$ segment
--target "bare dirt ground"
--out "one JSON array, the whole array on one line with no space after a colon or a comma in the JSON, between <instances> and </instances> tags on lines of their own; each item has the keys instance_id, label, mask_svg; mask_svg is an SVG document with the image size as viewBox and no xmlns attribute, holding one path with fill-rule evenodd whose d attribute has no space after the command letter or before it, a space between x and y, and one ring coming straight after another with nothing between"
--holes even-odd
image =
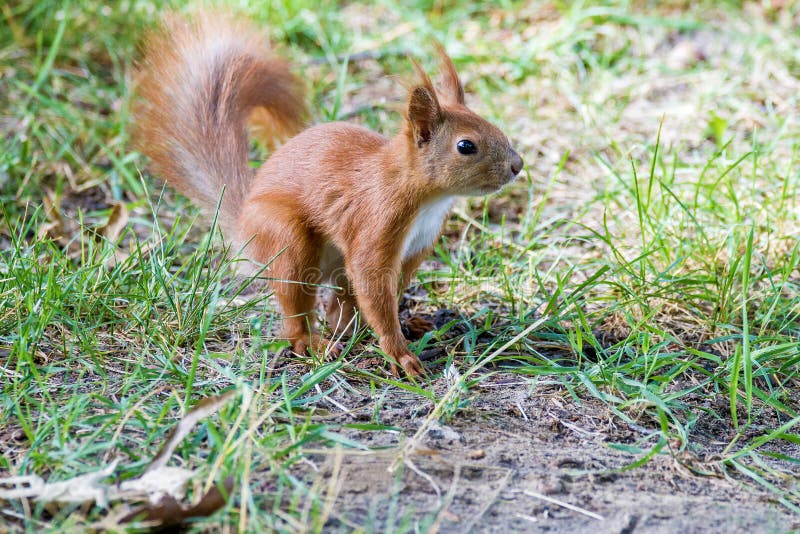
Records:
<instances>
[{"instance_id":1,"label":"bare dirt ground","mask_svg":"<svg viewBox=\"0 0 800 534\"><path fill-rule=\"evenodd\" d=\"M319 455L305 474L310 484L333 484L331 515L326 530L344 530L371 523L376 530L414 530L414 526L438 526L441 532L499 532L522 531L561 532L784 532L800 527L800 519L765 494L745 488L734 479L703 466L718 450L709 420L697 425L696 433L709 433L703 450L670 454L669 449L634 470L620 471L637 457L609 447L609 443L630 443L647 435L647 429L623 423L603 404L590 398L577 401L560 384L537 385L503 372L483 381L471 404L445 425L433 423L407 464L393 474L389 470L398 453L398 445L419 427L431 407L419 404L419 397L399 391L387 392L380 410L380 420L400 429L396 435L354 431L344 434L373 448L387 447L376 452L343 452L339 455ZM336 422L368 422L375 411L375 402L338 397L339 404L356 406L351 413Z\"/></svg>"},{"instance_id":2,"label":"bare dirt ground","mask_svg":"<svg viewBox=\"0 0 800 534\"><path fill-rule=\"evenodd\" d=\"M631 449L651 450L657 443L659 431L624 420L601 401L561 384L554 376L529 378L490 364L463 397L445 425L433 420L404 463L391 470L404 447L430 415L434 404L399 388L384 388L373 394L351 382L351 388L332 388L332 393L315 404L337 433L370 449L319 449L297 473L312 491L327 488L329 515L325 531L349 531L366 527L367 531L510 532L604 532L621 533L722 532L785 532L800 529L800 519L775 499L775 495L746 482L733 468L722 471L721 452L736 437L728 412L728 399L721 395L695 411L696 423L687 425L689 448L672 441L646 462ZM396 427L396 432L345 429L339 425L377 423ZM452 383L446 372L431 386L440 398ZM753 429L781 426L772 416L764 413ZM452 310L422 315L437 324L452 318ZM784 445L776 453L798 457L800 445ZM791 474L793 465L774 459L771 466ZM300 373L307 371L286 360L287 367ZM435 371L438 364L428 360L429 369ZM635 409L625 414L636 420Z\"/></svg>"}]
</instances>

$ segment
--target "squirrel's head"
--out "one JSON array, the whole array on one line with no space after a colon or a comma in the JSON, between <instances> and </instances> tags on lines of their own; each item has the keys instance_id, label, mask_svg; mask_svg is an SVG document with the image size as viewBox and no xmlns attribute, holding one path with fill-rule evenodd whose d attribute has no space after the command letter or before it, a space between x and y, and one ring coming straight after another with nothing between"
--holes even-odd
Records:
<instances>
[{"instance_id":1,"label":"squirrel's head","mask_svg":"<svg viewBox=\"0 0 800 534\"><path fill-rule=\"evenodd\" d=\"M437 90L416 61L412 60L420 80L409 89L405 131L411 152L415 152L425 174L434 181L433 186L449 194L470 195L491 193L513 180L522 169L523 161L519 154L513 150L507 137L496 127L483 119L466 107L463 88L453 64L441 45L436 45L441 61L441 87Z\"/></svg>"}]
</instances>

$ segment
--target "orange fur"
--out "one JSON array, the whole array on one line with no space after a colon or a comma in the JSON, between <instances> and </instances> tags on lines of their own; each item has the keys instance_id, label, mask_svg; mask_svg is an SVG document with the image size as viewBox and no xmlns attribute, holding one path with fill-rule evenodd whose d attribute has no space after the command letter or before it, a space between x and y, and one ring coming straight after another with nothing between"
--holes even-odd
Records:
<instances>
[{"instance_id":1,"label":"orange fur","mask_svg":"<svg viewBox=\"0 0 800 534\"><path fill-rule=\"evenodd\" d=\"M393 373L401 367L412 377L425 372L416 356L408 350L399 324L397 297L434 244L453 196L491 193L510 181L521 169L523 163L502 132L466 108L463 89L451 60L439 45L443 74L441 93L415 61L419 81L409 89L404 128L392 139L359 126L338 122L312 126L285 142L254 175L247 164L247 119L255 116L265 121L268 134L296 132L305 114L301 86L282 61L264 55L265 45L250 26L218 13L201 13L188 22L169 15L163 29L149 39L138 78L140 102L135 109L136 133L140 149L153 160L155 170L171 185L207 209L213 209L224 186L220 219L225 235L253 261L268 264L274 290L284 314L284 331L296 351L325 348L330 343L310 327L317 283L333 282L339 286L325 307L330 327L345 327L357 309L379 337L382 350L391 358ZM465 154L457 147L461 140L471 140L477 152Z\"/></svg>"}]
</instances>

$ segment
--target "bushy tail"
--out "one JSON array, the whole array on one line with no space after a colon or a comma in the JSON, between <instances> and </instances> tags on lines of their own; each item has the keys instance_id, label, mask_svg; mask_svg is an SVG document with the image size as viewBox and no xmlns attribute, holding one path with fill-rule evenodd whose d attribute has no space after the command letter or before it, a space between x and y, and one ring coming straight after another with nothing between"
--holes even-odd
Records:
<instances>
[{"instance_id":1,"label":"bushy tail","mask_svg":"<svg viewBox=\"0 0 800 534\"><path fill-rule=\"evenodd\" d=\"M144 55L136 74L136 99L133 106L135 143L138 149L151 159L155 173L206 210L214 211L224 188L219 218L220 224L228 239L234 239L237 214L249 188L253 173L248 163L248 119L255 115L262 122L267 118L266 132L275 136L289 135L302 128L306 111L303 86L290 72L286 62L268 55L266 41L252 25L220 12L198 12L188 19L172 14L166 16L161 28L149 36L144 45Z\"/></svg>"}]
</instances>

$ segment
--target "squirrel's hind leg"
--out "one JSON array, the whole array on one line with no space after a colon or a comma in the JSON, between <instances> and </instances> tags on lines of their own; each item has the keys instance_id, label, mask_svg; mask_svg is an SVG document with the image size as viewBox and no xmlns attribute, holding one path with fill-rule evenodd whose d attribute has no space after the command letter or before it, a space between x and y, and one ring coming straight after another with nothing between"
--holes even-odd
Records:
<instances>
[{"instance_id":1,"label":"squirrel's hind leg","mask_svg":"<svg viewBox=\"0 0 800 534\"><path fill-rule=\"evenodd\" d=\"M329 357L336 357L341 350L340 346L321 336L316 330L317 319L315 309L318 288L322 277L319 266L321 245L299 222L294 214L277 206L267 205L270 201L260 200L258 208L262 213L268 213L269 217L261 217L259 227L253 229L245 252L250 257L269 266L265 274L271 279L271 285L283 313L283 336L291 343L293 351L298 354L312 352ZM246 229L241 233L246 236Z\"/></svg>"}]
</instances>

